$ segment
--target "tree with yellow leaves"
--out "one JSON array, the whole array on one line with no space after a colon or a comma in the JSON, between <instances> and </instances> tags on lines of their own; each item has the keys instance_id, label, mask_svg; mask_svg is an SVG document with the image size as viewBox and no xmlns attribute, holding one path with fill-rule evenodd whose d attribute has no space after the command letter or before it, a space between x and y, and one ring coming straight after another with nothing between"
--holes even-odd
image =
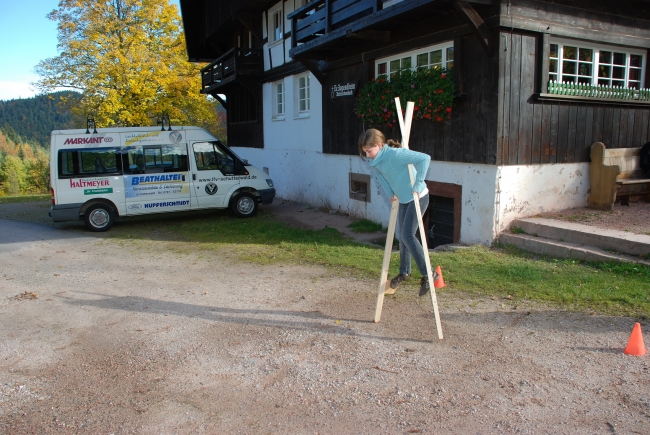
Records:
<instances>
[{"instance_id":1,"label":"tree with yellow leaves","mask_svg":"<svg viewBox=\"0 0 650 435\"><path fill-rule=\"evenodd\" d=\"M49 92L63 88L81 92L82 98L71 110L80 117L93 116L98 127L153 125L161 114L167 114L174 125L199 125L221 136L225 135L215 108L217 104L201 93L200 66L187 61L184 37L177 7L166 0L102 0L90 2L83 0L60 0L58 8L48 14L48 18L58 23L59 56L41 61L35 68L41 79L34 84L40 91Z\"/></svg>"}]
</instances>

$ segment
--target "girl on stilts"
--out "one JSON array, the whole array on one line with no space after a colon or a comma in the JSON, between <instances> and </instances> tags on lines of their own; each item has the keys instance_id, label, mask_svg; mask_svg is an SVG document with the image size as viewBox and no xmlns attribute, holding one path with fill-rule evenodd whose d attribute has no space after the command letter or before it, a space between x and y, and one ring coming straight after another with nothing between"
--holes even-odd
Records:
<instances>
[{"instance_id":1,"label":"girl on stilts","mask_svg":"<svg viewBox=\"0 0 650 435\"><path fill-rule=\"evenodd\" d=\"M411 257L413 257L421 275L419 296L426 295L430 291L423 248L415 236L418 226L417 216L415 208L414 193L419 198L420 210L425 211L429 203L429 192L424 181L430 162L430 155L402 148L400 143L392 140L386 141L384 134L375 129L369 129L359 137L358 147L360 156L372 159L371 166L375 171L378 179L390 198L390 202L399 201L398 217L397 221L398 229L397 236L399 241L400 259L399 274L390 280L390 287L396 289L401 282L409 278L411 274ZM415 183L412 187L408 167L409 163L414 166Z\"/></svg>"}]
</instances>

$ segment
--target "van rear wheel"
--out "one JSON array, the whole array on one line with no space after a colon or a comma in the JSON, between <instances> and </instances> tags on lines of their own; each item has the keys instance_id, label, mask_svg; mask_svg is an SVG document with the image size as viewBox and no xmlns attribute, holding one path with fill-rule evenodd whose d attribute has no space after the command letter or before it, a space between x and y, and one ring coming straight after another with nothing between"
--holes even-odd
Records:
<instances>
[{"instance_id":1,"label":"van rear wheel","mask_svg":"<svg viewBox=\"0 0 650 435\"><path fill-rule=\"evenodd\" d=\"M112 226L114 222L114 212L110 206L103 204L93 204L85 211L84 218L85 225L91 232L103 232L109 230Z\"/></svg>"},{"instance_id":2,"label":"van rear wheel","mask_svg":"<svg viewBox=\"0 0 650 435\"><path fill-rule=\"evenodd\" d=\"M236 216L242 218L252 217L256 215L258 210L258 205L257 198L251 193L247 192L243 192L235 196L231 201L230 205L231 209Z\"/></svg>"}]
</instances>

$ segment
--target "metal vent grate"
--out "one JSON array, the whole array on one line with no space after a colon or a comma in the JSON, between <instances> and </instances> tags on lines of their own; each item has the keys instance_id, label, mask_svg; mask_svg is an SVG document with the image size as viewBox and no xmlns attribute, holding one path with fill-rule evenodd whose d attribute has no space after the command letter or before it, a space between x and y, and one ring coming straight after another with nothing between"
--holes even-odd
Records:
<instances>
[{"instance_id":1,"label":"metal vent grate","mask_svg":"<svg viewBox=\"0 0 650 435\"><path fill-rule=\"evenodd\" d=\"M354 173L350 173L349 182L349 190L350 198L353 199L366 202L370 202L370 179L369 175L363 174Z\"/></svg>"}]
</instances>

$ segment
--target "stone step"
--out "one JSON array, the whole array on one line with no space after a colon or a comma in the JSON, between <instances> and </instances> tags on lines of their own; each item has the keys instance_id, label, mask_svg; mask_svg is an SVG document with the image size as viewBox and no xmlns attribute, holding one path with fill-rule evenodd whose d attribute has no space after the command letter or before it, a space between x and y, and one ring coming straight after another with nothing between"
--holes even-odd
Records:
<instances>
[{"instance_id":1,"label":"stone step","mask_svg":"<svg viewBox=\"0 0 650 435\"><path fill-rule=\"evenodd\" d=\"M555 240L543 237L526 234L516 234L505 232L500 235L499 240L502 243L512 245L526 251L558 258L571 258L584 261L627 262L641 264L650 266L650 260L646 260L640 257L610 252L600 248L573 242Z\"/></svg>"},{"instance_id":2,"label":"stone step","mask_svg":"<svg viewBox=\"0 0 650 435\"><path fill-rule=\"evenodd\" d=\"M612 251L626 255L650 258L650 235L645 235L616 230L611 230L599 228L582 224L551 219L537 218L526 218L516 220L512 223L510 233L513 227L519 228L527 234L554 240L592 246L601 250Z\"/></svg>"}]
</instances>

